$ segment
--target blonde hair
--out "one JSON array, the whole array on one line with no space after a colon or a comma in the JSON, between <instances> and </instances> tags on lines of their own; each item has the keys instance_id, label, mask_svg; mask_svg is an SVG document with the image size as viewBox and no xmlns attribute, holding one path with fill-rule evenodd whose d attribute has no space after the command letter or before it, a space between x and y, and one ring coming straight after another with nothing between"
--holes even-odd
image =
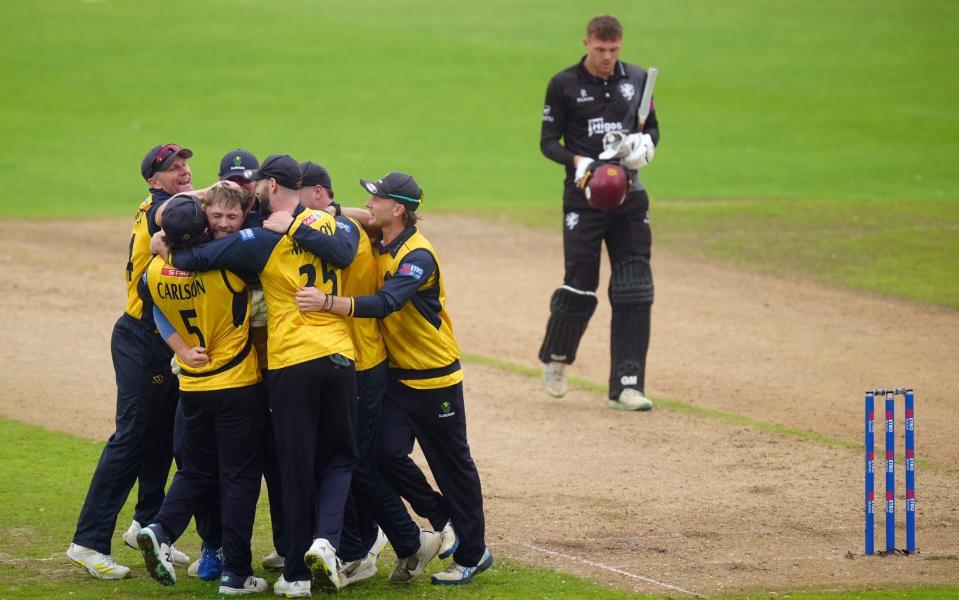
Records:
<instances>
[{"instance_id":1,"label":"blonde hair","mask_svg":"<svg viewBox=\"0 0 959 600\"><path fill-rule=\"evenodd\" d=\"M248 209L250 200L248 194L232 186L222 185L216 185L205 194L202 204L204 210L215 204L221 205L223 208L227 209L239 207L244 213Z\"/></svg>"}]
</instances>

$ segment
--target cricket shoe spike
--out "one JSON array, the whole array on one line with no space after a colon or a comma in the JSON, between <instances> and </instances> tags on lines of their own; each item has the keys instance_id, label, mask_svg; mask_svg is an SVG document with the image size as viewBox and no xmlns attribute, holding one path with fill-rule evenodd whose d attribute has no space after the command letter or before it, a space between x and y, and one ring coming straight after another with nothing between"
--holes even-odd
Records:
<instances>
[{"instance_id":1,"label":"cricket shoe spike","mask_svg":"<svg viewBox=\"0 0 959 600\"><path fill-rule=\"evenodd\" d=\"M137 536L137 541L147 569L151 577L163 585L169 586L176 584L176 576L170 550L169 539L160 525L154 524L140 530Z\"/></svg>"},{"instance_id":2,"label":"cricket shoe spike","mask_svg":"<svg viewBox=\"0 0 959 600\"><path fill-rule=\"evenodd\" d=\"M304 562L313 574L313 581L322 587L336 591L343 587L339 574L340 564L336 555L336 551L328 540L321 538L316 538L304 557Z\"/></svg>"}]
</instances>

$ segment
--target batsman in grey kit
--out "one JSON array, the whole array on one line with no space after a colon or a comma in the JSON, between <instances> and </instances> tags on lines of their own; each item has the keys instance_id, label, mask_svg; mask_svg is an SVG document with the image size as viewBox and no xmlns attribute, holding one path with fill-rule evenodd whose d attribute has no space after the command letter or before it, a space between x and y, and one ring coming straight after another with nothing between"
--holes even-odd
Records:
<instances>
[{"instance_id":1,"label":"batsman in grey kit","mask_svg":"<svg viewBox=\"0 0 959 600\"><path fill-rule=\"evenodd\" d=\"M651 234L648 217L649 198L637 172L652 160L660 134L651 95L656 72L618 60L624 30L617 18L604 14L589 21L583 43L588 53L576 64L556 74L549 82L544 106L540 146L545 156L567 167L563 193L565 277L562 286L553 293L550 304L550 315L539 357L544 364L543 385L552 396L562 397L567 389L565 368L574 362L579 343L596 308L601 246L605 242L612 269L608 292L612 309L609 395L610 407L623 410L651 410L652 404L645 396L645 365L649 342L653 284L650 262ZM626 169L630 182L624 201L609 212L592 207L582 191L591 171L604 161L616 161Z\"/></svg>"}]
</instances>

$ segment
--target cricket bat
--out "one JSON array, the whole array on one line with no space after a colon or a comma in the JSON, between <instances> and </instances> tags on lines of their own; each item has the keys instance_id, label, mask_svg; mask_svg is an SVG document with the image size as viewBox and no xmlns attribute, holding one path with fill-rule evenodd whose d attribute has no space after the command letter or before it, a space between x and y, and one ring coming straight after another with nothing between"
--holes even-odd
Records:
<instances>
[{"instance_id":1,"label":"cricket bat","mask_svg":"<svg viewBox=\"0 0 959 600\"><path fill-rule=\"evenodd\" d=\"M643 132L645 123L650 111L653 93L654 88L658 71L657 67L650 67L647 72L647 76L638 110L638 131Z\"/></svg>"}]
</instances>

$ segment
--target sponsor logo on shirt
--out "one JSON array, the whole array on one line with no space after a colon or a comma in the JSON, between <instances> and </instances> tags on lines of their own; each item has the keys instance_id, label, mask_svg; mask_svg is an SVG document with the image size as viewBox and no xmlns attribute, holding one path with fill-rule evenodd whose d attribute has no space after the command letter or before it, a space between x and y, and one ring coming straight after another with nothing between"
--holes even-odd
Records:
<instances>
[{"instance_id":1,"label":"sponsor logo on shirt","mask_svg":"<svg viewBox=\"0 0 959 600\"><path fill-rule=\"evenodd\" d=\"M622 131L624 128L621 122L607 122L601 117L600 117L587 120L588 136L591 137L595 134L604 135L611 131Z\"/></svg>"},{"instance_id":2,"label":"sponsor logo on shirt","mask_svg":"<svg viewBox=\"0 0 959 600\"><path fill-rule=\"evenodd\" d=\"M169 267L163 267L161 270L161 274L164 276L178 278L189 278L193 277L193 272L183 271L175 268Z\"/></svg>"},{"instance_id":3,"label":"sponsor logo on shirt","mask_svg":"<svg viewBox=\"0 0 959 600\"><path fill-rule=\"evenodd\" d=\"M416 280L420 280L424 273L423 269L420 267L407 262L400 265L397 271L398 275L413 277Z\"/></svg>"},{"instance_id":4,"label":"sponsor logo on shirt","mask_svg":"<svg viewBox=\"0 0 959 600\"><path fill-rule=\"evenodd\" d=\"M318 220L318 216L314 213L304 219L302 223L303 225L307 225L308 226L317 221Z\"/></svg>"},{"instance_id":5,"label":"sponsor logo on shirt","mask_svg":"<svg viewBox=\"0 0 959 600\"><path fill-rule=\"evenodd\" d=\"M588 92L584 89L580 89L580 95L576 99L577 103L581 103L594 101L594 97L588 94Z\"/></svg>"},{"instance_id":6,"label":"sponsor logo on shirt","mask_svg":"<svg viewBox=\"0 0 959 600\"><path fill-rule=\"evenodd\" d=\"M247 228L240 231L241 241L247 241L255 237L254 233L252 229Z\"/></svg>"},{"instance_id":7,"label":"sponsor logo on shirt","mask_svg":"<svg viewBox=\"0 0 959 600\"><path fill-rule=\"evenodd\" d=\"M547 104L544 106L543 115L543 122L553 122L554 118L551 115L551 106Z\"/></svg>"}]
</instances>

